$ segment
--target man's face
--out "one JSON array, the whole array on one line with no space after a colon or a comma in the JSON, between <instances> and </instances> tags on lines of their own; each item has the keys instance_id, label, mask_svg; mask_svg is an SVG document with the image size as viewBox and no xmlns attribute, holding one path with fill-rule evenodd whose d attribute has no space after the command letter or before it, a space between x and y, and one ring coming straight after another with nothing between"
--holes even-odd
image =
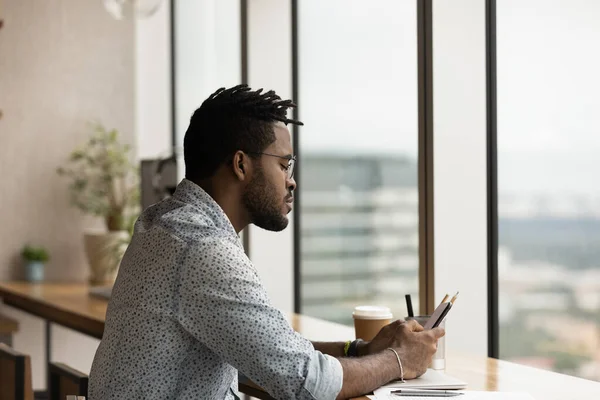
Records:
<instances>
[{"instance_id":1,"label":"man's face","mask_svg":"<svg viewBox=\"0 0 600 400\"><path fill-rule=\"evenodd\" d=\"M290 133L284 123L274 123L273 127L276 140L262 152L272 155L260 155L254 164L254 172L251 180L246 188L242 198L244 205L250 214L251 221L257 226L270 231L280 231L286 228L289 222L287 215L292 209L293 196L292 192L296 187L295 180L288 178L287 168L293 151L291 143Z\"/></svg>"}]
</instances>

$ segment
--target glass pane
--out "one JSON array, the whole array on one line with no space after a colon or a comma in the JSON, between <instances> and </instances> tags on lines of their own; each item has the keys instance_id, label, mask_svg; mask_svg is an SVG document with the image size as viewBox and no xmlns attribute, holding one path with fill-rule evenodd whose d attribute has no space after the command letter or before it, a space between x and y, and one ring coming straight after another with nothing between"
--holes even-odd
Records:
<instances>
[{"instance_id":1,"label":"glass pane","mask_svg":"<svg viewBox=\"0 0 600 400\"><path fill-rule=\"evenodd\" d=\"M239 84L241 80L240 5L239 0L177 0L175 7L175 91L176 149L181 159L179 163L180 169L179 177L183 177L183 162L181 149L183 145L183 139L193 113L207 97L220 87L229 87Z\"/></svg>"},{"instance_id":2,"label":"glass pane","mask_svg":"<svg viewBox=\"0 0 600 400\"><path fill-rule=\"evenodd\" d=\"M404 294L412 293L414 309L418 312L418 181L417 170L418 128L416 2L412 0L353 0L307 1L299 2L299 114L305 125L299 132L301 156L300 163L301 261L302 313L352 325L352 309L358 304L376 304L391 307L395 317L406 317Z\"/></svg>"},{"instance_id":3,"label":"glass pane","mask_svg":"<svg viewBox=\"0 0 600 400\"><path fill-rule=\"evenodd\" d=\"M597 49L600 38L600 2L588 0L502 0L497 3L498 116L498 157L500 356L505 359L600 381L600 188L597 177L600 166L600 136L597 132L600 125L600 74L600 54Z\"/></svg>"}]
</instances>

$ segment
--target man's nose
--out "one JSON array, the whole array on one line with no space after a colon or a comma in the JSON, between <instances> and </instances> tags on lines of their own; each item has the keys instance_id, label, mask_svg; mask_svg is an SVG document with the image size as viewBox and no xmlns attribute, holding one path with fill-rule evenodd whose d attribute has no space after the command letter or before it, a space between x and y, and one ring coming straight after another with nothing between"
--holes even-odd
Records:
<instances>
[{"instance_id":1,"label":"man's nose","mask_svg":"<svg viewBox=\"0 0 600 400\"><path fill-rule=\"evenodd\" d=\"M296 189L297 185L297 184L294 178L293 177L287 180L287 187L290 191L294 191Z\"/></svg>"}]
</instances>

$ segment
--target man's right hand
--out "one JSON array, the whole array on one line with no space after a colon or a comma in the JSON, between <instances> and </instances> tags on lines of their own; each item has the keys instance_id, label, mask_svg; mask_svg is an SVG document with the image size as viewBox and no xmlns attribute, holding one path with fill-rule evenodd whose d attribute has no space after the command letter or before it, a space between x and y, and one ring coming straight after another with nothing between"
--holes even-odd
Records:
<instances>
[{"instance_id":1,"label":"man's right hand","mask_svg":"<svg viewBox=\"0 0 600 400\"><path fill-rule=\"evenodd\" d=\"M373 340L366 345L367 354L376 354L381 352L390 347L395 349L398 353L402 361L405 374L405 379L412 379L423 374L430 363L431 359L437 348L437 340L446 334L442 328L435 328L428 331L424 331L423 327L414 320L410 320L406 322L402 320L397 320L384 327L376 336Z\"/></svg>"},{"instance_id":2,"label":"man's right hand","mask_svg":"<svg viewBox=\"0 0 600 400\"><path fill-rule=\"evenodd\" d=\"M426 331L415 320L410 320L399 324L395 333L395 340L392 346L397 352L401 360L404 372L404 379L413 379L425 373L437 348L437 341L446 334L444 329L438 327Z\"/></svg>"},{"instance_id":3,"label":"man's right hand","mask_svg":"<svg viewBox=\"0 0 600 400\"><path fill-rule=\"evenodd\" d=\"M412 379L424 374L437 348L437 340L446 334L442 328L436 328L426 331L415 321L397 321L383 328L373 341L368 344L369 350L377 353L361 357L353 358L343 357L339 359L344 371L342 389L338 395L337 399L344 399L368 393L380 386L400 377L400 369L395 354L385 349L393 348L401 359L405 379Z\"/></svg>"}]
</instances>

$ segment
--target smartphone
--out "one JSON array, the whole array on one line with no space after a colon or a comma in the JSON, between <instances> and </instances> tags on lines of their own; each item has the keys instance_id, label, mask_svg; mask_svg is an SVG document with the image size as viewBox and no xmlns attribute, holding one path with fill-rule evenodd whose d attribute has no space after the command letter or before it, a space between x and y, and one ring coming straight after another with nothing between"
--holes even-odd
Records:
<instances>
[{"instance_id":1,"label":"smartphone","mask_svg":"<svg viewBox=\"0 0 600 400\"><path fill-rule=\"evenodd\" d=\"M439 305L431 316L428 320L424 326L425 330L431 329L439 326L446 316L452 306L452 303L448 301L443 303Z\"/></svg>"}]
</instances>

